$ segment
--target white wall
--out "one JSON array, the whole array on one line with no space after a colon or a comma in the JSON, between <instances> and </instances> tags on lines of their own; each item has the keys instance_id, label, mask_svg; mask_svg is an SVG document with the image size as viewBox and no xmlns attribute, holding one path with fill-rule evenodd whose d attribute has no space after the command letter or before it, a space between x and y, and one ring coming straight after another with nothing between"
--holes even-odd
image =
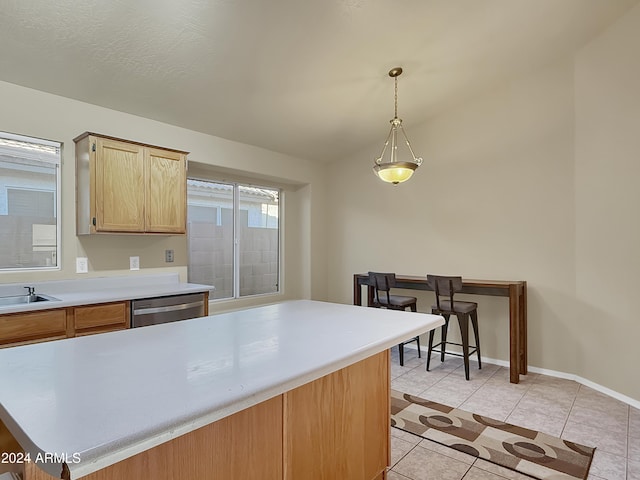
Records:
<instances>
[{"instance_id":1,"label":"white wall","mask_svg":"<svg viewBox=\"0 0 640 480\"><path fill-rule=\"evenodd\" d=\"M640 400L639 363L640 316L635 302L640 292L640 189L637 182L640 177L640 4L580 52L576 59L576 171L576 276L577 282L576 309L579 313L576 340L579 374Z\"/></svg>"},{"instance_id":2,"label":"white wall","mask_svg":"<svg viewBox=\"0 0 640 480\"><path fill-rule=\"evenodd\" d=\"M396 186L383 184L370 171L378 146L343 165L334 164L331 168L347 172L333 184L330 230L336 234L330 240L331 255L329 278L338 279L328 293L331 300L346 302L351 298L351 274L370 270L389 271L413 275L448 274L481 279L527 280L529 299L529 344L539 346L530 350L530 363L548 368L572 365L574 353L563 341L575 327L575 316L565 300L574 294L574 260L571 246L574 240L573 179L573 76L571 64L564 61L449 112L426 125L407 131L415 151L425 158L425 162L407 184ZM504 298L469 296L479 303L483 354L495 358L508 359L508 300ZM418 310L429 312L433 294L426 292L419 295ZM381 120L381 143L384 139L384 124Z\"/></svg>"},{"instance_id":3,"label":"white wall","mask_svg":"<svg viewBox=\"0 0 640 480\"><path fill-rule=\"evenodd\" d=\"M248 178L267 178L271 182L279 182L286 186L283 224L287 227L284 242L288 246L284 260L284 298L321 297L326 294L326 277L317 277L311 266L312 260L325 262L326 254L325 245L312 242L312 230L324 230L322 213L315 206L324 204L324 167L315 163L142 118L6 83L0 82L0 130L63 142L62 189L62 270L35 273L19 272L0 272L0 283L42 281L66 278L87 278L75 274L75 256L88 256L90 269L88 276L105 276L128 274L128 256L139 255L141 266L139 275L167 271L177 271L186 280L187 250L185 236L141 236L101 235L77 237L75 233L75 156L73 138L85 131L90 131L164 147L189 151L188 161L223 169ZM261 297L234 303L234 307L273 301L273 297ZM164 249L175 249L175 262L171 264L164 263Z\"/></svg>"},{"instance_id":4,"label":"white wall","mask_svg":"<svg viewBox=\"0 0 640 480\"><path fill-rule=\"evenodd\" d=\"M370 169L385 137L385 118L381 118L380 143L353 157L330 165L332 194L329 202L329 300L350 303L352 273L376 270L418 275L429 273L460 275L469 278L527 280L529 297L529 365L577 375L640 401L640 382L632 380L640 355L634 345L640 337L640 322L634 314L633 299L640 286L637 246L640 242L638 177L640 144L640 9L639 5L573 58L563 60L501 87L408 131L414 150L426 160L410 182L396 187L379 182ZM508 305L506 299L468 296L478 302L483 355L508 361ZM418 295L418 310L428 312L434 295L427 291ZM410 118L403 118L407 128L412 126Z\"/></svg>"}]
</instances>

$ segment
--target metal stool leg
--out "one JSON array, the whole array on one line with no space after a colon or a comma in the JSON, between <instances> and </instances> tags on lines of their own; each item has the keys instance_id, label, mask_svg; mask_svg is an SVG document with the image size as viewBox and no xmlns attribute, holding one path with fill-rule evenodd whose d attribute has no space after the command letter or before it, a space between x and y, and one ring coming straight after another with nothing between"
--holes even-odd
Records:
<instances>
[{"instance_id":1,"label":"metal stool leg","mask_svg":"<svg viewBox=\"0 0 640 480\"><path fill-rule=\"evenodd\" d=\"M480 370L482 367L481 360L480 345L479 334L477 314L477 310L471 311L471 320L474 331L476 349L478 361L478 366Z\"/></svg>"},{"instance_id":2,"label":"metal stool leg","mask_svg":"<svg viewBox=\"0 0 640 480\"><path fill-rule=\"evenodd\" d=\"M434 330L430 330L429 332L428 351L426 362L426 371L429 371L431 356L433 345L434 334Z\"/></svg>"},{"instance_id":3,"label":"metal stool leg","mask_svg":"<svg viewBox=\"0 0 640 480\"><path fill-rule=\"evenodd\" d=\"M443 316L445 320L445 324L442 326L441 331L441 362L444 362L444 358L445 354L448 328L450 315L448 314L444 314L441 316Z\"/></svg>"},{"instance_id":4,"label":"metal stool leg","mask_svg":"<svg viewBox=\"0 0 640 480\"><path fill-rule=\"evenodd\" d=\"M462 345L464 364L465 372L465 376L466 380L469 380L469 339L468 334L469 314L457 314L457 316L460 328L462 340Z\"/></svg>"}]
</instances>

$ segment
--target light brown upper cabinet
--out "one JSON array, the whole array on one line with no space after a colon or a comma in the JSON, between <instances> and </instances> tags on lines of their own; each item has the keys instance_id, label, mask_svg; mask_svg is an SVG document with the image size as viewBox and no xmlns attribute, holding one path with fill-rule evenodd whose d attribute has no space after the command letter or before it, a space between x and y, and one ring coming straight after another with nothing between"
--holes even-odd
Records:
<instances>
[{"instance_id":1,"label":"light brown upper cabinet","mask_svg":"<svg viewBox=\"0 0 640 480\"><path fill-rule=\"evenodd\" d=\"M100 233L133 233L184 234L186 230L186 152L158 147L86 132L73 140L76 146L77 235Z\"/></svg>"}]
</instances>

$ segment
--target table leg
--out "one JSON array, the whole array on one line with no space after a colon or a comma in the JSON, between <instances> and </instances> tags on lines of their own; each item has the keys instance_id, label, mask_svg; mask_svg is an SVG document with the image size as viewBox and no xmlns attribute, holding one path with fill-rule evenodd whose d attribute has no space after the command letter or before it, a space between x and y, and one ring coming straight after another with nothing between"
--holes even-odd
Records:
<instances>
[{"instance_id":1,"label":"table leg","mask_svg":"<svg viewBox=\"0 0 640 480\"><path fill-rule=\"evenodd\" d=\"M360 285L358 277L354 274L353 287L353 304L356 305L362 305L361 285Z\"/></svg>"},{"instance_id":2,"label":"table leg","mask_svg":"<svg viewBox=\"0 0 640 480\"><path fill-rule=\"evenodd\" d=\"M519 307L519 314L520 325L519 327L520 349L519 374L527 374L528 372L527 334L527 286L526 281L522 283L521 289Z\"/></svg>"},{"instance_id":3,"label":"table leg","mask_svg":"<svg viewBox=\"0 0 640 480\"><path fill-rule=\"evenodd\" d=\"M519 309L520 303L517 285L513 284L509 286L509 321L510 343L510 383L519 383L520 363L521 358L520 353L521 340L520 319L521 315Z\"/></svg>"}]
</instances>

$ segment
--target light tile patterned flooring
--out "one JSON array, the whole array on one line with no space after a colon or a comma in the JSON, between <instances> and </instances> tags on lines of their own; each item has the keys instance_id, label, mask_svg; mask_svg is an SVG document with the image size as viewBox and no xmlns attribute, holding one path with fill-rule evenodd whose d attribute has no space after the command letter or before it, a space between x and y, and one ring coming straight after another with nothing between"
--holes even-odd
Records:
<instances>
[{"instance_id":1,"label":"light tile patterned flooring","mask_svg":"<svg viewBox=\"0 0 640 480\"><path fill-rule=\"evenodd\" d=\"M470 381L465 381L461 358L446 355L444 364L434 355L431 362L431 372L425 372L425 358L419 359L415 349L405 348L404 367L399 366L398 347L393 347L391 355L392 388L428 399L500 420L540 431L586 445L597 447L588 480L640 480L640 410L573 381L532 373L522 377L519 384L510 384L508 368L488 364L478 371L476 362L471 362ZM392 428L392 452L388 480L495 480L514 479L531 480L529 477L396 429Z\"/></svg>"}]
</instances>

